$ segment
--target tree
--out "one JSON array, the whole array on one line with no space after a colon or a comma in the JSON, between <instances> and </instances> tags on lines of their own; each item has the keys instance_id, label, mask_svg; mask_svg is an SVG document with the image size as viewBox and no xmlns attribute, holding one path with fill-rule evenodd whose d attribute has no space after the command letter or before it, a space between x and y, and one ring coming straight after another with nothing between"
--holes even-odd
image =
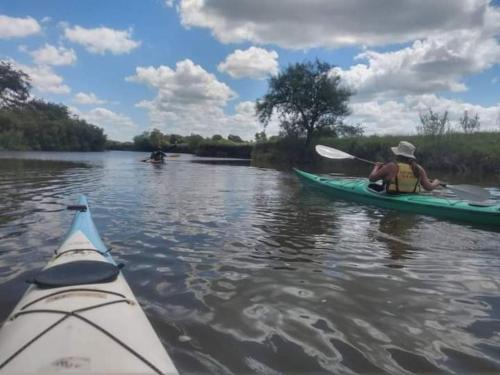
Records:
<instances>
[{"instance_id":1,"label":"tree","mask_svg":"<svg viewBox=\"0 0 500 375\"><path fill-rule=\"evenodd\" d=\"M228 135L227 139L230 141L234 142L235 143L242 143L243 141L241 137L236 135L230 135L232 134Z\"/></svg>"},{"instance_id":2,"label":"tree","mask_svg":"<svg viewBox=\"0 0 500 375\"><path fill-rule=\"evenodd\" d=\"M71 119L70 114L68 107L63 104L59 104L47 102L41 99L34 99L25 104L26 108L37 112L41 115L45 116L48 120L66 119L64 120Z\"/></svg>"},{"instance_id":3,"label":"tree","mask_svg":"<svg viewBox=\"0 0 500 375\"><path fill-rule=\"evenodd\" d=\"M153 148L162 148L166 142L165 140L165 136L160 130L156 128L151 131L150 136L150 143Z\"/></svg>"},{"instance_id":4,"label":"tree","mask_svg":"<svg viewBox=\"0 0 500 375\"><path fill-rule=\"evenodd\" d=\"M287 135L295 136L306 135L306 147L310 142L311 138L315 131L328 127L332 128L351 112L348 107L349 98L353 94L349 89L342 87L340 77L332 72L333 65L316 60L315 62L299 63L288 66L284 71L270 78L268 91L265 96L256 102L256 112L261 122L267 126L274 112L277 113L282 131Z\"/></svg>"},{"instance_id":5,"label":"tree","mask_svg":"<svg viewBox=\"0 0 500 375\"><path fill-rule=\"evenodd\" d=\"M255 134L255 140L258 144L258 142L263 142L267 141L267 136L265 132L266 131L262 131Z\"/></svg>"},{"instance_id":6,"label":"tree","mask_svg":"<svg viewBox=\"0 0 500 375\"><path fill-rule=\"evenodd\" d=\"M467 110L465 110L463 115L460 119L459 121L460 125L464 132L469 134L480 130L480 124L479 117L478 113L474 113L470 118Z\"/></svg>"},{"instance_id":7,"label":"tree","mask_svg":"<svg viewBox=\"0 0 500 375\"><path fill-rule=\"evenodd\" d=\"M4 61L0 61L0 107L15 107L25 102L29 97L29 92L31 88L30 80L28 75L22 71L14 68L10 62Z\"/></svg>"},{"instance_id":8,"label":"tree","mask_svg":"<svg viewBox=\"0 0 500 375\"><path fill-rule=\"evenodd\" d=\"M212 136L212 141L219 141L223 140L223 137L221 135L217 134L216 134Z\"/></svg>"},{"instance_id":9,"label":"tree","mask_svg":"<svg viewBox=\"0 0 500 375\"><path fill-rule=\"evenodd\" d=\"M133 140L134 146L136 150L145 151L151 151L152 147L153 147L150 142L150 132L146 131L143 132L143 133L134 137Z\"/></svg>"},{"instance_id":10,"label":"tree","mask_svg":"<svg viewBox=\"0 0 500 375\"><path fill-rule=\"evenodd\" d=\"M180 135L175 134L171 134L169 138L169 140L170 144L174 144L182 143L183 141L183 137Z\"/></svg>"},{"instance_id":11,"label":"tree","mask_svg":"<svg viewBox=\"0 0 500 375\"><path fill-rule=\"evenodd\" d=\"M417 126L417 133L423 135L440 136L444 134L449 127L448 111L446 111L441 115L438 113L434 112L429 107L428 113L421 113L419 114L421 125Z\"/></svg>"},{"instance_id":12,"label":"tree","mask_svg":"<svg viewBox=\"0 0 500 375\"><path fill-rule=\"evenodd\" d=\"M337 126L335 130L337 136L342 137L353 137L362 136L364 133L364 129L361 124L351 125L350 125L342 123L338 125Z\"/></svg>"},{"instance_id":13,"label":"tree","mask_svg":"<svg viewBox=\"0 0 500 375\"><path fill-rule=\"evenodd\" d=\"M201 135L195 134L192 133L191 135L184 137L184 141L188 144L188 148L193 152L195 151L201 142L203 142L204 138Z\"/></svg>"}]
</instances>

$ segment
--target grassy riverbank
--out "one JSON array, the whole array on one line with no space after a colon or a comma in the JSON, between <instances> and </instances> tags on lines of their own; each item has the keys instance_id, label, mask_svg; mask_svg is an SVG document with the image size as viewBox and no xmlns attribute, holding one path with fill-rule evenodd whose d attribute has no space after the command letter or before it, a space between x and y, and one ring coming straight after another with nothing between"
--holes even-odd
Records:
<instances>
[{"instance_id":1,"label":"grassy riverbank","mask_svg":"<svg viewBox=\"0 0 500 375\"><path fill-rule=\"evenodd\" d=\"M386 161L394 158L389 148L398 144L400 140L406 140L414 144L417 148L416 155L420 163L429 169L442 170L454 173L500 173L500 132L482 132L473 134L453 133L437 136L403 136L399 135L344 138L315 138L310 147L306 149L303 144L303 140L282 139L272 142L257 143L252 154L252 160L255 165L274 163L294 165L307 163L318 164L326 161L314 152L314 145L319 144L327 145L344 151L362 158L377 161Z\"/></svg>"}]
</instances>

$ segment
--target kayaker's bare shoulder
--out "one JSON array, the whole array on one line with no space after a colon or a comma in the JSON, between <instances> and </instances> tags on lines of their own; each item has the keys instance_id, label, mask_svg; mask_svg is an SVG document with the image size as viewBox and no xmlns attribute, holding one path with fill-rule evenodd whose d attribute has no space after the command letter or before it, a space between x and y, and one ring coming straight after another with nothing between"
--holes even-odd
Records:
<instances>
[{"instance_id":1,"label":"kayaker's bare shoulder","mask_svg":"<svg viewBox=\"0 0 500 375\"><path fill-rule=\"evenodd\" d=\"M376 163L372 171L369 176L369 181L373 182L381 180L389 180L393 178L397 174L398 168L395 162L389 162L384 164L380 163Z\"/></svg>"}]
</instances>

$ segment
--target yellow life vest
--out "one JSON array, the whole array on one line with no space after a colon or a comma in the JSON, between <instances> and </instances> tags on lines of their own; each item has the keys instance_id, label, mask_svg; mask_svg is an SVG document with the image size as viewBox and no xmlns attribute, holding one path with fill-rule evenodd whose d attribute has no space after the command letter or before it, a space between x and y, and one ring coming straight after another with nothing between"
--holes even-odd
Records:
<instances>
[{"instance_id":1,"label":"yellow life vest","mask_svg":"<svg viewBox=\"0 0 500 375\"><path fill-rule=\"evenodd\" d=\"M397 163L398 168L398 172L395 178L388 183L386 190L389 193L416 193L420 192L420 179L415 176L412 169L410 165L405 163Z\"/></svg>"}]
</instances>

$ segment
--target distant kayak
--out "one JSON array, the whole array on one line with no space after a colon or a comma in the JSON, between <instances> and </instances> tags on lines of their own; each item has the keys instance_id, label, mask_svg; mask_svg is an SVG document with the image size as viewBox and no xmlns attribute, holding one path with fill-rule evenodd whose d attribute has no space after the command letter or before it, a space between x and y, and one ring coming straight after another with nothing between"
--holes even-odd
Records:
<instances>
[{"instance_id":1,"label":"distant kayak","mask_svg":"<svg viewBox=\"0 0 500 375\"><path fill-rule=\"evenodd\" d=\"M164 164L165 162L162 158L162 160L144 159L146 160L142 160L142 162L153 164Z\"/></svg>"},{"instance_id":2,"label":"distant kayak","mask_svg":"<svg viewBox=\"0 0 500 375\"><path fill-rule=\"evenodd\" d=\"M305 182L313 186L317 187L335 197L386 208L456 220L472 223L500 226L500 204L475 203L462 200L439 197L428 194L407 194L393 195L382 192L378 192L369 188L369 183L367 179L327 178L295 169L295 173Z\"/></svg>"},{"instance_id":3,"label":"distant kayak","mask_svg":"<svg viewBox=\"0 0 500 375\"><path fill-rule=\"evenodd\" d=\"M152 327L127 283L118 265L114 261L102 241L92 220L86 198L82 196L77 205L69 208L77 211L67 236L46 267L31 280L31 285L0 330L0 372L11 373L34 373L47 374L63 372L94 374L139 374L177 374L177 370Z\"/></svg>"}]
</instances>

